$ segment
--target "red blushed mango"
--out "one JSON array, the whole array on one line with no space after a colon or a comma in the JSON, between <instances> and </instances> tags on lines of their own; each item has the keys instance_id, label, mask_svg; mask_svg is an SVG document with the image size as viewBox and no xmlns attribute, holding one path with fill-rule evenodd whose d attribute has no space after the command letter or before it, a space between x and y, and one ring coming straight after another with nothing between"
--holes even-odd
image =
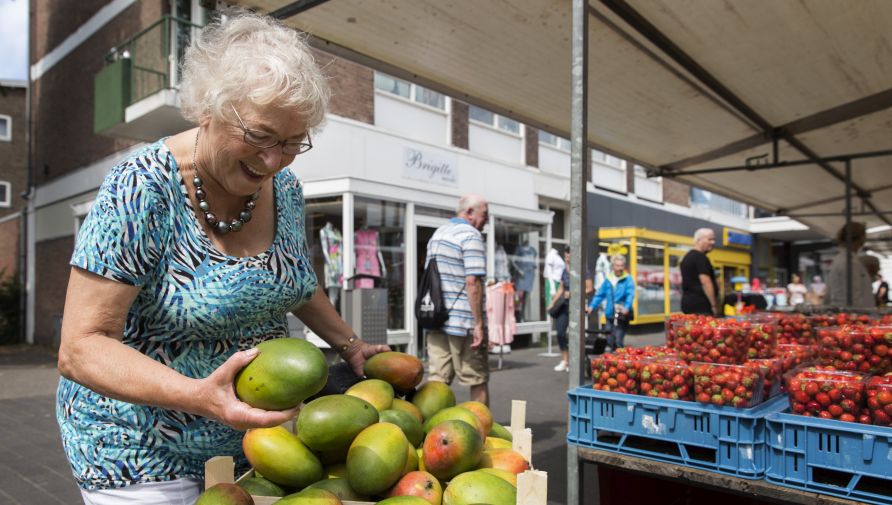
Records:
<instances>
[{"instance_id":1,"label":"red blushed mango","mask_svg":"<svg viewBox=\"0 0 892 505\"><path fill-rule=\"evenodd\" d=\"M392 351L375 354L364 363L364 372L368 378L384 380L392 385L396 391L405 392L413 390L422 381L424 369L422 362L416 357L405 353Z\"/></svg>"},{"instance_id":2,"label":"red blushed mango","mask_svg":"<svg viewBox=\"0 0 892 505\"><path fill-rule=\"evenodd\" d=\"M458 420L448 420L438 424L427 434L423 446L423 457L424 469L439 479L445 481L461 473L475 469L480 461L483 443L476 428L466 422Z\"/></svg>"},{"instance_id":3,"label":"red blushed mango","mask_svg":"<svg viewBox=\"0 0 892 505\"><path fill-rule=\"evenodd\" d=\"M485 437L489 436L493 423L493 417L489 408L483 403L475 401L466 401L468 402L463 402L457 405L457 407L463 408L472 412L477 417L480 424L482 435Z\"/></svg>"},{"instance_id":4,"label":"red blushed mango","mask_svg":"<svg viewBox=\"0 0 892 505\"><path fill-rule=\"evenodd\" d=\"M403 476L392 489L388 492L387 497L406 496L416 496L424 499L432 505L440 505L442 498L442 488L437 478L425 471L413 471Z\"/></svg>"},{"instance_id":5,"label":"red blushed mango","mask_svg":"<svg viewBox=\"0 0 892 505\"><path fill-rule=\"evenodd\" d=\"M437 425L447 420L461 420L471 425L476 429L482 440L484 439L483 430L477 417L471 411L456 406L443 409L438 412L425 422L424 427L425 432L429 432Z\"/></svg>"},{"instance_id":6,"label":"red blushed mango","mask_svg":"<svg viewBox=\"0 0 892 505\"><path fill-rule=\"evenodd\" d=\"M229 483L220 483L209 488L199 496L196 505L253 505L253 500L247 491L235 484Z\"/></svg>"},{"instance_id":7,"label":"red blushed mango","mask_svg":"<svg viewBox=\"0 0 892 505\"><path fill-rule=\"evenodd\" d=\"M492 449L483 452L480 462L480 468L494 468L508 471L515 474L519 474L526 470L530 469L530 465L519 452L512 449Z\"/></svg>"}]
</instances>

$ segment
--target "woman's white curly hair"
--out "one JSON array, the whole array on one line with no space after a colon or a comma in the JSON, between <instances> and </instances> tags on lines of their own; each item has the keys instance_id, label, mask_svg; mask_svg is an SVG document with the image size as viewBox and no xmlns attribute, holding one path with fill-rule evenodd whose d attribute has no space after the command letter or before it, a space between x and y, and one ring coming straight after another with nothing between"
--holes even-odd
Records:
<instances>
[{"instance_id":1,"label":"woman's white curly hair","mask_svg":"<svg viewBox=\"0 0 892 505\"><path fill-rule=\"evenodd\" d=\"M180 89L181 111L186 119L197 123L206 118L222 118L229 110L229 104L248 102L258 107L292 108L305 120L309 129L315 129L323 123L330 95L330 90L305 40L305 36L269 17L259 15L243 10L229 10L219 21L209 24L193 40L184 57Z\"/></svg>"}]
</instances>

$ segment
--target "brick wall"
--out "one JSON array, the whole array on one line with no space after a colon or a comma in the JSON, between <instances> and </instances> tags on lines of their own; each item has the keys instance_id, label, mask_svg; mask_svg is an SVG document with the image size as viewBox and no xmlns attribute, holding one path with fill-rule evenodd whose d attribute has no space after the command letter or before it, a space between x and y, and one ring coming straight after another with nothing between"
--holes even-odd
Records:
<instances>
[{"instance_id":1,"label":"brick wall","mask_svg":"<svg viewBox=\"0 0 892 505\"><path fill-rule=\"evenodd\" d=\"M6 276L16 273L19 268L19 251L18 247L20 235L20 231L21 219L12 219L0 224L0 273L5 272Z\"/></svg>"},{"instance_id":2,"label":"brick wall","mask_svg":"<svg viewBox=\"0 0 892 505\"><path fill-rule=\"evenodd\" d=\"M374 72L370 69L363 66L314 49L314 54L318 63L329 81L332 93L329 111L334 114L370 124L374 124Z\"/></svg>"},{"instance_id":3,"label":"brick wall","mask_svg":"<svg viewBox=\"0 0 892 505\"><path fill-rule=\"evenodd\" d=\"M34 340L36 344L48 345L57 343L53 341L54 321L54 316L62 315L70 270L69 262L74 245L73 236L43 241L36 244L35 259L35 264L40 266L36 269L35 290L35 327Z\"/></svg>"},{"instance_id":4,"label":"brick wall","mask_svg":"<svg viewBox=\"0 0 892 505\"><path fill-rule=\"evenodd\" d=\"M452 132L451 136L452 140L452 145L464 149L468 149L469 143L469 132L468 127L469 109L468 104L452 98L452 125L451 123Z\"/></svg>"},{"instance_id":5,"label":"brick wall","mask_svg":"<svg viewBox=\"0 0 892 505\"><path fill-rule=\"evenodd\" d=\"M114 47L161 17L169 3L163 0L142 0L133 4L79 46L32 84L33 155L34 183L38 185L60 176L134 144L133 140L108 138L93 133L93 82L95 74L102 68L105 55ZM33 51L32 63L51 50L108 2L101 0L87 0L76 2L65 0L34 0L31 18Z\"/></svg>"},{"instance_id":6,"label":"brick wall","mask_svg":"<svg viewBox=\"0 0 892 505\"><path fill-rule=\"evenodd\" d=\"M10 190L11 196L11 208L0 207L0 218L19 211L27 204L19 195L26 190L27 176L26 109L26 92L25 88L5 87L0 89L0 114L10 117L12 122L11 141L0 141L0 180L11 184ZM0 241L6 240L0 232Z\"/></svg>"},{"instance_id":7,"label":"brick wall","mask_svg":"<svg viewBox=\"0 0 892 505\"><path fill-rule=\"evenodd\" d=\"M534 128L530 126L526 126L525 131L525 160L527 166L538 167L538 158L539 146L538 129Z\"/></svg>"},{"instance_id":8,"label":"brick wall","mask_svg":"<svg viewBox=\"0 0 892 505\"><path fill-rule=\"evenodd\" d=\"M671 203L682 206L689 207L690 205L690 187L686 184L677 181L673 179L664 177L662 180L664 202Z\"/></svg>"}]
</instances>

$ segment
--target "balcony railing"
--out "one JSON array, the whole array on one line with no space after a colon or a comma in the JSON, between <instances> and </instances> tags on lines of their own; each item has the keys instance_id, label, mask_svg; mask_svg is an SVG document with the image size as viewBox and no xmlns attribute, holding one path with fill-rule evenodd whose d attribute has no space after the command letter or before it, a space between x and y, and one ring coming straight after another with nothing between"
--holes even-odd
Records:
<instances>
[{"instance_id":1,"label":"balcony railing","mask_svg":"<svg viewBox=\"0 0 892 505\"><path fill-rule=\"evenodd\" d=\"M179 66L193 35L202 27L187 20L166 15L130 37L109 52L105 57L105 65L95 78L95 114L94 131L114 135L125 121L125 110L130 106L161 91L177 89L180 80Z\"/></svg>"}]
</instances>

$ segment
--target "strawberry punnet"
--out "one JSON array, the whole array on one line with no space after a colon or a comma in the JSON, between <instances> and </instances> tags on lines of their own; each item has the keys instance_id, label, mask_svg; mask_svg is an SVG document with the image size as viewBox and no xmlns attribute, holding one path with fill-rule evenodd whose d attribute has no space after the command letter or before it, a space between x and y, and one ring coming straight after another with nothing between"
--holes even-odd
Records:
<instances>
[{"instance_id":1,"label":"strawberry punnet","mask_svg":"<svg viewBox=\"0 0 892 505\"><path fill-rule=\"evenodd\" d=\"M641 395L677 400L693 401L693 375L688 364L681 360L670 358L652 358L642 362L639 378L640 382L639 391Z\"/></svg>"},{"instance_id":2,"label":"strawberry punnet","mask_svg":"<svg viewBox=\"0 0 892 505\"><path fill-rule=\"evenodd\" d=\"M892 354L890 350L892 346L892 326L880 326L848 325L850 326L820 328L817 333L819 341L819 359L822 365L844 370L856 371L873 374L880 374L892 371Z\"/></svg>"},{"instance_id":3,"label":"strawberry punnet","mask_svg":"<svg viewBox=\"0 0 892 505\"><path fill-rule=\"evenodd\" d=\"M787 382L791 410L794 414L853 422L870 423L870 417L862 412L864 404L864 382L865 374L837 369L825 366L809 366L795 369L789 374Z\"/></svg>"},{"instance_id":4,"label":"strawberry punnet","mask_svg":"<svg viewBox=\"0 0 892 505\"><path fill-rule=\"evenodd\" d=\"M870 423L882 426L892 426L892 371L882 376L878 376L870 377L866 383L866 404Z\"/></svg>"},{"instance_id":5,"label":"strawberry punnet","mask_svg":"<svg viewBox=\"0 0 892 505\"><path fill-rule=\"evenodd\" d=\"M722 406L731 406L739 408L750 408L760 403L763 398L764 370L760 367L754 367L742 365L719 364L711 363L691 363L694 379L695 398L698 402Z\"/></svg>"}]
</instances>

